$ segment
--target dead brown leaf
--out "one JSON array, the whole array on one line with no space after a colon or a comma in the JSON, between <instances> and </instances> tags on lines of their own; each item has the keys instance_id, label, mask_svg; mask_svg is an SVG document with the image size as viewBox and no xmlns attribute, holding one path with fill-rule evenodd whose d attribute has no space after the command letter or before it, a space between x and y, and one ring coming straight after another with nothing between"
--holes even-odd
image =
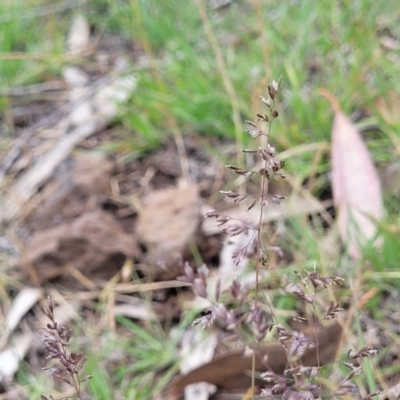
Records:
<instances>
[{"instance_id":1,"label":"dead brown leaf","mask_svg":"<svg viewBox=\"0 0 400 400\"><path fill-rule=\"evenodd\" d=\"M175 263L180 255L184 254L190 242L193 241L200 222L200 203L198 186L193 185L187 186L171 187L154 191L147 196L144 202L136 229L137 235L143 243L147 246L149 253L149 264L160 261Z\"/></svg>"},{"instance_id":2,"label":"dead brown leaf","mask_svg":"<svg viewBox=\"0 0 400 400\"><path fill-rule=\"evenodd\" d=\"M360 256L360 246L375 235L376 231L374 220L379 220L383 214L383 208L382 193L379 178L370 154L357 129L343 112L336 98L323 88L319 93L330 102L334 110L335 114L332 130L331 154L332 158L332 186L334 203L338 212L338 223L340 235L344 243L348 246L349 254L356 259Z\"/></svg>"},{"instance_id":3,"label":"dead brown leaf","mask_svg":"<svg viewBox=\"0 0 400 400\"><path fill-rule=\"evenodd\" d=\"M183 376L180 376L171 383L168 399L175 400L179 399L183 390L187 385L199 382L206 382L215 385L220 388L227 389L241 389L250 387L251 383L251 377L249 372L252 368L252 356L244 354L244 350L229 351L229 352L217 357L212 361L194 370ZM273 343L260 348L257 353L256 362L256 370L262 372L270 370L281 375L287 367L287 358L285 349L278 343ZM321 365L326 364L334 360L341 337L342 329L340 323L336 322L328 327L320 330L318 334L319 352L319 357ZM306 366L317 366L317 352L313 349L306 352L302 358L301 363ZM315 335L310 335L311 340L315 342ZM258 381L257 384L263 386L262 381Z\"/></svg>"},{"instance_id":4,"label":"dead brown leaf","mask_svg":"<svg viewBox=\"0 0 400 400\"><path fill-rule=\"evenodd\" d=\"M105 211L99 209L92 212L86 213L70 221L51 228L42 230L34 234L30 242L26 247L24 257L19 261L25 274L25 266L29 263L33 264L42 283L47 281L62 278L64 287L77 288L77 281L70 276L71 265L93 282L104 279L108 280L119 271L126 258L135 256L139 250L128 234L126 234L115 218Z\"/></svg>"}]
</instances>

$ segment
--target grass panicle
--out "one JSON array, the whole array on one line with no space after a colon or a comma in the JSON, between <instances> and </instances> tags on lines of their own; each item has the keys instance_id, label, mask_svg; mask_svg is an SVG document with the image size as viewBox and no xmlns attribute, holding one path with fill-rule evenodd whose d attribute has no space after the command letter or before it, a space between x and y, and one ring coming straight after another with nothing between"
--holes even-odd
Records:
<instances>
[{"instance_id":1,"label":"grass panicle","mask_svg":"<svg viewBox=\"0 0 400 400\"><path fill-rule=\"evenodd\" d=\"M58 324L54 315L54 307L51 298L47 297L48 307L43 310L51 322L47 326L40 330L42 344L47 352L46 360L55 360L54 365L43 368L50 371L50 376L54 379L62 382L72 387L75 392L76 399L83 400L81 384L91 379L94 375L88 375L83 377L79 376L81 371L84 367L87 359L83 353L70 352L68 348L72 333L71 329L62 324ZM41 400L54 400L51 394L49 397L42 395Z\"/></svg>"},{"instance_id":2,"label":"grass panicle","mask_svg":"<svg viewBox=\"0 0 400 400\"><path fill-rule=\"evenodd\" d=\"M268 97L261 96L261 101L267 109L267 114L257 114L257 122L247 121L247 131L251 137L260 141L258 149L243 150L243 152L256 154L259 158L258 167L249 169L232 165L225 166L234 173L253 183L258 178L259 194L230 191L221 191L226 199L238 203L247 203L244 209L247 211L259 205L259 221L257 225L221 213L214 209L205 212L204 218L214 218L218 227L230 237L245 234L250 238L245 245L232 253L232 265L237 266L246 259L252 260L256 270L255 281L253 285L242 286L238 280L234 280L228 291L229 298L220 294L220 282L218 281L213 294L208 293L208 277L209 271L205 265L196 270L187 263L183 266L181 280L192 284L194 290L198 296L209 299L213 304L207 314L195 320L193 324L198 325L204 328L218 321L234 332L244 345L253 349L252 387L255 386L257 350L271 330L275 330L276 337L285 350L287 358L287 366L282 376L268 370L260 376L272 387L262 390L262 396L269 398L273 396L294 399L330 399L360 393L357 385L350 380L361 372L360 359L374 356L377 350L372 347L364 347L357 352L349 352L348 361L341 364L350 371L334 390L323 387L320 378L322 366L320 355L324 350L318 341L319 331L326 320L335 319L345 311L338 301L332 301L325 308L321 292L333 285L341 287L345 280L338 276L321 276L315 265L313 270L306 270L304 276L295 270L294 277L297 281L286 287L283 283L280 289L292 295L309 307L307 314L303 316L299 314L292 318L294 322L312 328L314 340L302 333L281 324L275 312L275 306L263 292L259 280L261 271L270 268L268 253L270 249L263 233L263 213L265 208L272 204L280 204L287 197L269 193L269 184L271 180L280 180L285 178L283 171L285 165L270 142L272 123L279 115L276 104L281 81L269 83L267 89ZM309 350L315 350L316 356L315 366L301 365L302 358ZM246 329L252 332L253 342L244 333ZM378 392L367 394L368 399L374 397ZM267 129L263 129L259 124L266 124ZM223 297L227 303L219 301ZM249 318L242 318L247 313Z\"/></svg>"}]
</instances>

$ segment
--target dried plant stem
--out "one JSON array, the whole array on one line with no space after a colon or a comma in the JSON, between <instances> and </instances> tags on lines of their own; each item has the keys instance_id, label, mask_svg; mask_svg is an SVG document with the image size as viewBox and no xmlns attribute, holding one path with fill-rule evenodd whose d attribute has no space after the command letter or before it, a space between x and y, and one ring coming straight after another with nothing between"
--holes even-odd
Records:
<instances>
[{"instance_id":1,"label":"dried plant stem","mask_svg":"<svg viewBox=\"0 0 400 400\"><path fill-rule=\"evenodd\" d=\"M258 307L259 283L259 274L261 266L261 262L262 238L262 231L263 219L264 207L260 207L260 212L258 224L257 239L256 267L255 290L255 309L259 308ZM269 182L266 176L262 174L261 179L261 196L260 203L265 200L268 193ZM268 121L268 130L266 136L260 136L261 148L267 148L271 132L272 124L273 120ZM252 371L251 375L252 381L252 387L255 388L255 378L256 352L253 352L252 367ZM270 309L272 317L274 315L272 306L267 298L266 300L267 304ZM267 161L264 160L264 169L267 170ZM252 400L254 400L254 390L252 393ZM272 109L274 106L274 100L272 100Z\"/></svg>"},{"instance_id":2,"label":"dried plant stem","mask_svg":"<svg viewBox=\"0 0 400 400\"><path fill-rule=\"evenodd\" d=\"M263 221L264 207L260 207L260 212L258 225L257 248L257 253L256 276L255 299L255 307L257 308L258 297L259 283L259 278L260 262L262 246L262 227ZM261 202L265 199L268 193L269 182L266 176L262 174L261 179ZM269 123L268 129L267 136L260 136L261 146L265 149L269 143L269 139L273 122L272 119ZM263 161L264 169L267 170L267 161ZM272 316L273 315L273 311L271 306L268 302ZM274 101L272 101L272 107L274 107Z\"/></svg>"}]
</instances>

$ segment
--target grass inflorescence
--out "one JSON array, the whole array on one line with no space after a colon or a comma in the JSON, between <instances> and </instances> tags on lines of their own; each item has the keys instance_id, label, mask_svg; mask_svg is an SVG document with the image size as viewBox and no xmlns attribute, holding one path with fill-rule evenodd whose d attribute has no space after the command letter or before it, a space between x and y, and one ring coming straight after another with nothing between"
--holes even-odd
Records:
<instances>
[{"instance_id":1,"label":"grass inflorescence","mask_svg":"<svg viewBox=\"0 0 400 400\"><path fill-rule=\"evenodd\" d=\"M308 336L301 330L282 325L275 312L276 308L270 298L264 294L259 281L260 272L270 270L269 257L270 250L263 234L263 210L273 204L280 204L286 197L268 192L270 180L280 180L286 178L282 170L285 165L270 142L272 131L272 123L279 115L276 104L281 81L274 81L267 86L268 97L261 96L261 101L267 109L267 114L257 114L257 122L247 121L247 131L253 139L260 138L259 149L241 150L245 153L255 154L260 158L257 167L249 169L228 164L227 169L251 182L258 178L259 193L255 195L244 192L245 185L241 185L242 192L230 191L222 191L226 199L239 203L248 203L243 209L247 211L259 206L259 219L257 224L223 214L214 209L205 212L205 218L215 218L217 226L226 234L231 237L244 234L248 240L246 244L232 253L232 265L236 267L246 259L254 260L256 272L253 284L244 286L236 279L227 290L230 296L229 307L221 301L221 282L218 281L212 294L208 292L208 269L204 265L196 271L187 263L183 266L181 279L192 284L197 295L209 299L213 305L206 315L197 319L194 323L204 328L218 321L234 332L239 340L252 349L252 359L251 384L255 389L257 358L261 358L260 347L269 332L273 330L286 355L285 368L279 371L271 360L264 359L264 372L260 375L266 382L267 389L263 389L261 395L267 397L277 395L290 399L339 398L350 394L354 395L359 393L358 387L351 379L361 372L360 360L376 355L377 350L371 346L364 346L357 352L349 351L348 360L342 364L351 371L334 387L323 387L320 377L322 367L334 360L342 332L341 322L335 322L330 326L336 328L335 333L328 333L329 338L324 338L325 322L336 319L345 311L338 301L331 301L329 305L325 305L322 292L334 285L340 287L346 279L336 276L323 276L319 274L315 265L313 270L305 270L305 276L295 270L294 275L297 282L290 285L281 282L281 290L294 296L310 308L302 315L298 314L293 317L293 322L309 327ZM249 341L243 333L246 329L252 333L253 341ZM379 391L374 391L367 395L366 399L373 398ZM338 363L333 369L332 374L340 370ZM268 129L262 129L259 124L266 124ZM247 313L248 317L242 317Z\"/></svg>"}]
</instances>

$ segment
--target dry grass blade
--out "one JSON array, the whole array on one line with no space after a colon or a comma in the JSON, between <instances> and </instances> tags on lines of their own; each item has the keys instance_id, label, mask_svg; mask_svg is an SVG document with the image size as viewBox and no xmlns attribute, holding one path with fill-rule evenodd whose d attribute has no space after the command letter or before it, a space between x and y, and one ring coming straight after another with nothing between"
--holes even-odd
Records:
<instances>
[{"instance_id":1,"label":"dry grass blade","mask_svg":"<svg viewBox=\"0 0 400 400\"><path fill-rule=\"evenodd\" d=\"M37 122L24 129L14 143L10 151L0 162L0 183L3 183L5 176L11 167L20 156L27 141L39 131L56 123L67 115L70 114L80 107L90 99L103 87L110 83L110 76L106 75L98 80L92 85L92 89L86 94L78 100L74 102L70 102L63 106L57 109L49 115L42 118Z\"/></svg>"},{"instance_id":2,"label":"dry grass blade","mask_svg":"<svg viewBox=\"0 0 400 400\"><path fill-rule=\"evenodd\" d=\"M124 283L116 284L113 288L114 293L126 293L130 294L138 292L149 292L162 289L166 289L173 288L190 286L191 285L185 282L175 281L160 281L162 282L142 283ZM88 300L100 298L100 297L105 291L100 290L96 291L88 292L70 293L66 293L63 297L67 300Z\"/></svg>"}]
</instances>

